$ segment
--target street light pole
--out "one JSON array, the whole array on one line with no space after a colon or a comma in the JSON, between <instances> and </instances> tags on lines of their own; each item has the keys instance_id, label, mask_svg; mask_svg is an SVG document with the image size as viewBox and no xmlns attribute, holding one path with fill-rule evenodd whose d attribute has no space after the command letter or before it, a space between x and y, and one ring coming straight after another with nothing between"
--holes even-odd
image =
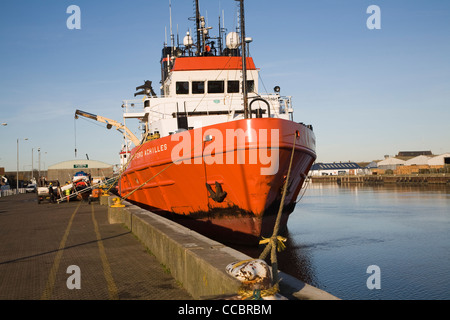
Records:
<instances>
[{"instance_id":1,"label":"street light pole","mask_svg":"<svg viewBox=\"0 0 450 320\"><path fill-rule=\"evenodd\" d=\"M40 148L38 148L38 154L39 158L38 165L38 178L39 180L38 185L41 186L41 178L40 167L40 163L41 157Z\"/></svg>"},{"instance_id":2,"label":"street light pole","mask_svg":"<svg viewBox=\"0 0 450 320\"><path fill-rule=\"evenodd\" d=\"M19 194L19 139L17 139L17 164L16 181L16 194Z\"/></svg>"},{"instance_id":3,"label":"street light pole","mask_svg":"<svg viewBox=\"0 0 450 320\"><path fill-rule=\"evenodd\" d=\"M31 168L32 166L31 171L31 181L33 184L34 172L34 148L32 148L32 161Z\"/></svg>"},{"instance_id":4,"label":"street light pole","mask_svg":"<svg viewBox=\"0 0 450 320\"><path fill-rule=\"evenodd\" d=\"M16 181L16 194L19 194L19 138L17 138L17 164ZM28 140L28 138L23 139L26 140Z\"/></svg>"}]
</instances>

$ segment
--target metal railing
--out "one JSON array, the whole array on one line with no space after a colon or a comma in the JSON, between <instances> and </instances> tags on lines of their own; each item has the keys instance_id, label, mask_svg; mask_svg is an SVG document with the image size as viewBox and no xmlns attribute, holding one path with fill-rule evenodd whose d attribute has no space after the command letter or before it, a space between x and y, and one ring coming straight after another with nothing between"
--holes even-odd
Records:
<instances>
[{"instance_id":1,"label":"metal railing","mask_svg":"<svg viewBox=\"0 0 450 320\"><path fill-rule=\"evenodd\" d=\"M17 189L13 189L3 190L0 191L0 197L10 196L18 194L18 193L21 194L26 193L26 189L24 188L19 188L17 193Z\"/></svg>"},{"instance_id":2,"label":"metal railing","mask_svg":"<svg viewBox=\"0 0 450 320\"><path fill-rule=\"evenodd\" d=\"M173 112L177 111L190 113L201 110L206 112L227 109L230 113L234 110L240 110L242 107L240 96L236 95L225 94L225 95L207 95L199 97L195 96L177 97L161 97L149 99L150 115L150 122L161 119L173 117ZM270 115L277 117L282 114L287 114L292 115L293 111L292 102L292 97L288 96L281 96L277 94L270 93L258 95L250 96L249 100L257 98L261 98L267 101L270 106ZM134 100L123 100L122 106L123 112L129 114L145 112L143 99Z\"/></svg>"}]
</instances>

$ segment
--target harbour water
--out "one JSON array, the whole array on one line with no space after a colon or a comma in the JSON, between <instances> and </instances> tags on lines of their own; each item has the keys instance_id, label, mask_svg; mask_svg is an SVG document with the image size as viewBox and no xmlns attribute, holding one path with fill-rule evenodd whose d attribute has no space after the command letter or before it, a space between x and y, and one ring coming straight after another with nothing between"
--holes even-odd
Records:
<instances>
[{"instance_id":1,"label":"harbour water","mask_svg":"<svg viewBox=\"0 0 450 320\"><path fill-rule=\"evenodd\" d=\"M450 300L450 187L383 185L372 186L349 184L345 185L312 183L308 187L304 195L289 219L287 249L278 255L281 270L342 299L353 300ZM379 272L368 270L369 266L378 266ZM379 288L368 289L368 284L379 284ZM246 252L250 255L257 256L256 252Z\"/></svg>"}]
</instances>

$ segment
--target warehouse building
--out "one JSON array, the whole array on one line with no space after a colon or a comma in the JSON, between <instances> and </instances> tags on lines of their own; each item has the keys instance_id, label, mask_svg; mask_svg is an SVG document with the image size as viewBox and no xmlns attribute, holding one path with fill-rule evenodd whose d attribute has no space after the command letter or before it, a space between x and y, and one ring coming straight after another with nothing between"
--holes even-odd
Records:
<instances>
[{"instance_id":1,"label":"warehouse building","mask_svg":"<svg viewBox=\"0 0 450 320\"><path fill-rule=\"evenodd\" d=\"M428 161L428 165L433 166L441 166L450 165L450 153L444 153L446 154L439 155L429 159Z\"/></svg>"},{"instance_id":2,"label":"warehouse building","mask_svg":"<svg viewBox=\"0 0 450 320\"><path fill-rule=\"evenodd\" d=\"M423 155L418 155L420 156L417 156L408 160L406 160L404 165L406 166L417 165L427 165L429 160L431 157Z\"/></svg>"},{"instance_id":3,"label":"warehouse building","mask_svg":"<svg viewBox=\"0 0 450 320\"><path fill-rule=\"evenodd\" d=\"M93 179L99 178L102 179L112 177L113 173L113 165L108 164L100 161L92 160L70 160L68 161L64 161L48 167L47 178L48 181L55 181L57 180L61 183L71 180L75 173L80 171L84 171L85 173L90 174Z\"/></svg>"},{"instance_id":4,"label":"warehouse building","mask_svg":"<svg viewBox=\"0 0 450 320\"><path fill-rule=\"evenodd\" d=\"M336 175L355 175L361 173L363 169L357 164L352 162L345 163L317 163L313 165L309 173L313 176Z\"/></svg>"},{"instance_id":5,"label":"warehouse building","mask_svg":"<svg viewBox=\"0 0 450 320\"><path fill-rule=\"evenodd\" d=\"M395 170L398 166L402 166L405 165L406 161L404 160L398 159L394 157L387 157L387 158L383 160L378 162L377 167L378 165L378 169L387 170Z\"/></svg>"},{"instance_id":6,"label":"warehouse building","mask_svg":"<svg viewBox=\"0 0 450 320\"><path fill-rule=\"evenodd\" d=\"M399 158L403 157L410 158L419 156L423 155L424 156L433 156L432 152L430 151L400 151L397 155L396 157Z\"/></svg>"}]
</instances>

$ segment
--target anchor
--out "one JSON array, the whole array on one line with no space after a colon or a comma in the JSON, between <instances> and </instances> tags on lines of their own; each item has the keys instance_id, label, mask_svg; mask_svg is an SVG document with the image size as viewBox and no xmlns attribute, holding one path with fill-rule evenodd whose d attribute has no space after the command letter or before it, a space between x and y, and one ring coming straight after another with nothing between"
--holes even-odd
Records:
<instances>
[{"instance_id":1,"label":"anchor","mask_svg":"<svg viewBox=\"0 0 450 320\"><path fill-rule=\"evenodd\" d=\"M210 198L219 203L223 202L226 196L227 196L227 192L224 192L220 183L216 181L215 183L216 191L214 191L208 183L206 183L206 187L210 194Z\"/></svg>"}]
</instances>

